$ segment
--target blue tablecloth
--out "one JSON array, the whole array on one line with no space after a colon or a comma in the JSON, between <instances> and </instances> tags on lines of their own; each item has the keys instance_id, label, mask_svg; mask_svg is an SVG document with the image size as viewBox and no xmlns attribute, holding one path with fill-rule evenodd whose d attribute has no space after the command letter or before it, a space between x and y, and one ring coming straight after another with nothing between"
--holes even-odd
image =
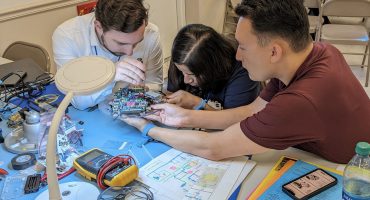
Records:
<instances>
[{"instance_id":1,"label":"blue tablecloth","mask_svg":"<svg viewBox=\"0 0 370 200\"><path fill-rule=\"evenodd\" d=\"M87 150L94 148L98 148L111 155L126 154L133 155L136 160L139 167L143 166L154 158L170 149L169 146L159 142L151 142L145 145L145 149L141 145L145 139L143 138L138 130L130 126L119 120L115 120L108 115L103 113L97 109L91 112L85 111L80 111L70 106L68 110L68 114L74 121L83 121L83 125L78 125L78 128L83 128L83 141L84 149ZM11 176L19 173L18 171L9 169L9 164L11 159L17 155L7 151L2 143L0 150L0 162L4 162L0 167L9 170ZM74 173L59 181L61 183L73 181L88 181L76 173ZM63 96L56 88L54 84L50 84L44 92L46 94L57 94L61 97L55 102L59 104ZM38 193L24 195L21 199L34 199L43 191L47 189L47 187L43 187ZM9 130L6 126L6 122L4 119L0 124L3 129L3 135L6 135ZM230 199L236 199L239 190L236 190ZM21 104L22 108L28 105L26 101ZM19 103L19 99L12 102L15 104ZM1 189L4 182L4 179L0 184ZM125 143L125 147L123 149L121 145Z\"/></svg>"}]
</instances>

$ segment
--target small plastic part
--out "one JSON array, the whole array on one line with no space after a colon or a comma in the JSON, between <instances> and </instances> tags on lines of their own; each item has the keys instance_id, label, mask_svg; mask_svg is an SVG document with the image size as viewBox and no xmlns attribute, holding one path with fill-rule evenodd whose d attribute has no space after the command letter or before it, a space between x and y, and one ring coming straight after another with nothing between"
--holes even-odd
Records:
<instances>
[{"instance_id":1,"label":"small plastic part","mask_svg":"<svg viewBox=\"0 0 370 200\"><path fill-rule=\"evenodd\" d=\"M25 194L33 193L38 192L38 191L40 187L41 179L41 175L39 174L34 174L36 175L31 175L27 177L26 183L24 189Z\"/></svg>"},{"instance_id":2,"label":"small plastic part","mask_svg":"<svg viewBox=\"0 0 370 200\"><path fill-rule=\"evenodd\" d=\"M0 175L8 175L8 173L5 169L1 168L0 169Z\"/></svg>"}]
</instances>

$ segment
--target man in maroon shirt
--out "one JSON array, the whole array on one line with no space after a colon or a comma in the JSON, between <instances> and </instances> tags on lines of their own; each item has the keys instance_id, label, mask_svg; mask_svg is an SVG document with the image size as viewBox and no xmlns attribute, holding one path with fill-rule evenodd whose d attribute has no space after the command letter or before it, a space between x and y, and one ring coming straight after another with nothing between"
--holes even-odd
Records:
<instances>
[{"instance_id":1,"label":"man in maroon shirt","mask_svg":"<svg viewBox=\"0 0 370 200\"><path fill-rule=\"evenodd\" d=\"M160 110L157 115L153 115L147 118L172 126L181 127L199 127L209 129L222 129L223 131L212 133L188 130L177 130L155 127L143 119L127 118L123 120L136 127L145 134L170 145L180 150L214 160L243 155L261 153L273 149L284 149L290 147L294 147L314 153L334 162L345 163L354 155L355 144L360 141L370 141L370 101L364 90L349 68L341 53L334 47L328 44L320 43L313 43L309 35L309 26L305 8L302 1L296 0L243 0L235 11L240 17L235 34L239 44L237 55L237 59L242 61L243 65L248 71L252 80L261 81L272 79L256 100L247 106L220 111L199 111L182 109L173 105L167 104L156 105L152 108Z\"/></svg>"}]
</instances>

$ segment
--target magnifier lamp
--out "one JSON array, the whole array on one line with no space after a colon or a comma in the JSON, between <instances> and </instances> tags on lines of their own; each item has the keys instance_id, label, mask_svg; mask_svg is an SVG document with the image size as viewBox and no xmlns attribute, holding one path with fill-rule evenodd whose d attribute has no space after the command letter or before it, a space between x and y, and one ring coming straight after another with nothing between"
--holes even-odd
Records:
<instances>
[{"instance_id":1,"label":"magnifier lamp","mask_svg":"<svg viewBox=\"0 0 370 200\"><path fill-rule=\"evenodd\" d=\"M87 195L93 199L92 195L96 194L95 200L99 194L99 190L93 185L85 182L73 182L61 184L59 187L56 169L56 150L57 134L60 122L71 100L74 95L87 95L102 89L114 79L115 73L115 66L110 60L95 56L88 56L75 59L65 64L62 68L57 71L55 78L55 84L60 91L66 94L63 100L56 111L49 130L47 144L46 169L47 175L48 191L45 191L36 198L39 199L50 199L54 200L67 199L84 199ZM63 191L61 196L60 190L61 187Z\"/></svg>"}]
</instances>

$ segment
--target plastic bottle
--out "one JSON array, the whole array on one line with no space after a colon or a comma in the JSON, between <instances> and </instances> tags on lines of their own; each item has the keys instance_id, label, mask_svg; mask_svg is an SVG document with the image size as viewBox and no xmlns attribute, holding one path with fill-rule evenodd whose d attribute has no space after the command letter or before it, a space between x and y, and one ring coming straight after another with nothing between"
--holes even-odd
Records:
<instances>
[{"instance_id":1,"label":"plastic bottle","mask_svg":"<svg viewBox=\"0 0 370 200\"><path fill-rule=\"evenodd\" d=\"M370 144L366 142L358 142L355 149L356 154L350 161L345 168L344 172L343 181L343 187L342 200L370 200Z\"/></svg>"}]
</instances>

